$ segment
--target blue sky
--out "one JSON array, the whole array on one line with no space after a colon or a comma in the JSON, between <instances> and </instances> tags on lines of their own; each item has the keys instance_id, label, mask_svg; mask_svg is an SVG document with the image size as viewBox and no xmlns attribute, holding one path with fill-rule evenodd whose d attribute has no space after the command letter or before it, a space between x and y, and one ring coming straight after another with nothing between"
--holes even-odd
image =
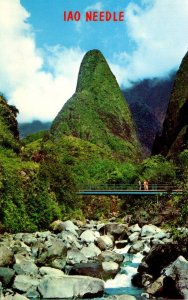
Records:
<instances>
[{"instance_id":1,"label":"blue sky","mask_svg":"<svg viewBox=\"0 0 188 300\"><path fill-rule=\"evenodd\" d=\"M97 6L97 3L102 10L116 11L126 11L127 6L131 3L131 1L125 0L104 0L100 1L86 0L54 0L56 1L48 0L40 0L36 1L30 0L20 0L23 5L31 14L29 21L35 29L36 36L36 40L38 47L43 47L43 45L53 45L60 44L69 47L79 47L87 51L94 48L99 48L105 55L113 55L114 52L127 50L129 53L133 49L134 45L129 38L128 35L125 22L104 22L92 23L85 22L83 18L81 22L63 22L63 11L80 11L83 17L84 13L88 8ZM135 0L134 3L136 3L143 7L141 0Z\"/></svg>"},{"instance_id":2,"label":"blue sky","mask_svg":"<svg viewBox=\"0 0 188 300\"><path fill-rule=\"evenodd\" d=\"M20 112L18 121L30 121L35 119L46 120L52 120L57 114L64 104L71 96L75 90L79 66L84 55L88 50L96 48L102 51L107 60L121 87L129 87L133 82L148 78L164 78L169 75L171 71L177 69L188 48L187 38L188 26L188 0L182 0L13 0L0 0L0 41L1 45L0 52L0 91L6 95L10 103L17 106ZM83 13L87 10L94 10L125 11L125 22L85 22ZM63 22L63 11L78 10L83 14L80 22Z\"/></svg>"}]
</instances>

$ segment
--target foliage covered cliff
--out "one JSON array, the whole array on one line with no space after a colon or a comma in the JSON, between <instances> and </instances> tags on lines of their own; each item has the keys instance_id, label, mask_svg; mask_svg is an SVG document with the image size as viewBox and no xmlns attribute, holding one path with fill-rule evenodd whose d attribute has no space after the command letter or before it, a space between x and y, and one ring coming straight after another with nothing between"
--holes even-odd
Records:
<instances>
[{"instance_id":1,"label":"foliage covered cliff","mask_svg":"<svg viewBox=\"0 0 188 300\"><path fill-rule=\"evenodd\" d=\"M176 76L174 85L172 93L170 99L168 107L167 112L163 126L162 133L157 135L154 143L153 150L153 154L158 154L160 153L164 155L176 155L183 150L187 148L188 136L188 116L187 118L188 112L188 51L183 59L179 69Z\"/></svg>"},{"instance_id":2,"label":"foliage covered cliff","mask_svg":"<svg viewBox=\"0 0 188 300\"><path fill-rule=\"evenodd\" d=\"M53 122L51 132L55 141L66 135L75 137L92 143L99 147L113 152L115 156L125 160L138 157L139 149L139 145L134 125L128 105L125 101L117 82L101 52L97 50L92 50L87 53L82 61L79 73L77 86L75 94L69 99Z\"/></svg>"},{"instance_id":3,"label":"foliage covered cliff","mask_svg":"<svg viewBox=\"0 0 188 300\"><path fill-rule=\"evenodd\" d=\"M169 77L161 79L160 78L148 79L143 80L135 83L129 88L123 91L131 110L136 126L137 133L140 141L146 153L150 154L152 149L153 144L156 134L161 131L165 116L168 104L171 94L175 78L175 73L173 72Z\"/></svg>"}]
</instances>

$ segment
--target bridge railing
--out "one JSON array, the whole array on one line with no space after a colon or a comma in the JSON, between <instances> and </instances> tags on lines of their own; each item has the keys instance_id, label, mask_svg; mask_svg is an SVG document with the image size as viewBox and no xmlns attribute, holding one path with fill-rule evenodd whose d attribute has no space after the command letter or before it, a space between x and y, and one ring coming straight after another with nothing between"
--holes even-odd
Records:
<instances>
[{"instance_id":1,"label":"bridge railing","mask_svg":"<svg viewBox=\"0 0 188 300\"><path fill-rule=\"evenodd\" d=\"M116 191L114 190L123 191L123 190L126 191L126 190L133 191L144 190L144 186L142 183L141 188L140 188L139 184L102 184L98 185L88 185L84 186L79 190L96 191ZM152 183L148 185L148 190L159 191L170 191L177 190L179 189L175 186L170 184L156 183Z\"/></svg>"}]
</instances>

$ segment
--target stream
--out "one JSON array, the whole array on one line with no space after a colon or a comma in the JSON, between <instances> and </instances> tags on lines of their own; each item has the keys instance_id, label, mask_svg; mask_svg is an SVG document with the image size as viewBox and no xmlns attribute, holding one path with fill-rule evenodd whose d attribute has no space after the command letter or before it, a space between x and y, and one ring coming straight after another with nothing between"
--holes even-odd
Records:
<instances>
[{"instance_id":1,"label":"stream","mask_svg":"<svg viewBox=\"0 0 188 300\"><path fill-rule=\"evenodd\" d=\"M105 294L108 295L121 295L123 294L135 296L141 296L141 294L145 291L142 289L140 289L133 286L131 282L132 276L137 273L137 269L142 260L143 256L141 253L133 254L129 254L128 251L131 246L127 245L125 248L119 249L115 249L115 252L119 253L124 255L124 260L121 266L120 272L116 275L114 279L107 280L105 283Z\"/></svg>"}]
</instances>

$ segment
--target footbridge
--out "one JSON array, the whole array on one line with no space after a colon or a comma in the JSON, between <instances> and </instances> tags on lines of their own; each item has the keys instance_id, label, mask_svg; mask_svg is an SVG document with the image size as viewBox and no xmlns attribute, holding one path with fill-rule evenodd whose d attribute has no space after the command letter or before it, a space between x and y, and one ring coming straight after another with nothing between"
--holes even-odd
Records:
<instances>
[{"instance_id":1,"label":"footbridge","mask_svg":"<svg viewBox=\"0 0 188 300\"><path fill-rule=\"evenodd\" d=\"M118 185L120 184L100 185L96 185L86 186L79 190L79 195L141 195L139 196L146 195L158 195L160 196L170 194L182 194L183 190L169 184L162 184L152 183L154 184L149 184L148 189L144 189L144 187L143 186L135 185L128 185L124 184Z\"/></svg>"}]
</instances>

